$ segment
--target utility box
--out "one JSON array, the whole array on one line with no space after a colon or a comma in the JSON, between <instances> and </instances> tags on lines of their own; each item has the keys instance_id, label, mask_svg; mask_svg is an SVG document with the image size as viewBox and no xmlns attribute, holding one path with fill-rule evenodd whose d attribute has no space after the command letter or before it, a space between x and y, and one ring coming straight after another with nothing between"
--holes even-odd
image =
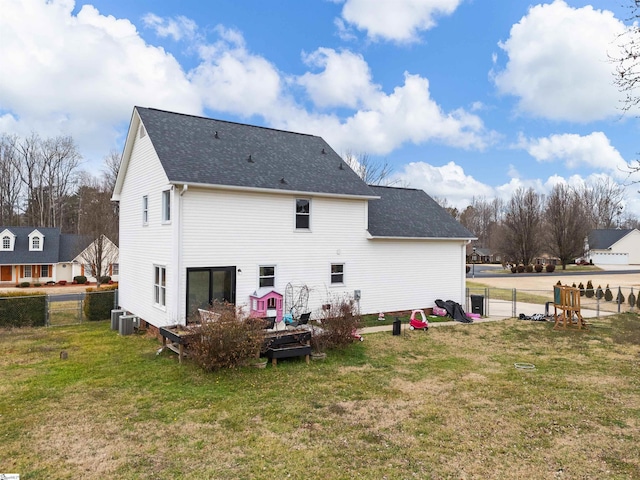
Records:
<instances>
[{"instance_id":1,"label":"utility box","mask_svg":"<svg viewBox=\"0 0 640 480\"><path fill-rule=\"evenodd\" d=\"M471 307L472 313L477 314L481 315L479 316L484 316L484 295L470 295L471 303Z\"/></svg>"},{"instance_id":2,"label":"utility box","mask_svg":"<svg viewBox=\"0 0 640 480\"><path fill-rule=\"evenodd\" d=\"M121 315L119 321L119 334L124 336L133 334L134 330L134 322L135 324L138 318L134 315Z\"/></svg>"},{"instance_id":3,"label":"utility box","mask_svg":"<svg viewBox=\"0 0 640 480\"><path fill-rule=\"evenodd\" d=\"M119 309L114 309L112 310L111 311L111 330L119 330L119 321L120 317L126 313L125 310Z\"/></svg>"}]
</instances>

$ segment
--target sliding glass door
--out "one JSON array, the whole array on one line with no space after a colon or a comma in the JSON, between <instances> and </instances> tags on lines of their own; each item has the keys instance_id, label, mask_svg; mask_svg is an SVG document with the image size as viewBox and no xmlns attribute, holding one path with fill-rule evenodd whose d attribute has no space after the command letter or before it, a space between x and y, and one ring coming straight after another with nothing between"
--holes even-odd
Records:
<instances>
[{"instance_id":1,"label":"sliding glass door","mask_svg":"<svg viewBox=\"0 0 640 480\"><path fill-rule=\"evenodd\" d=\"M207 309L215 301L235 303L235 284L236 266L230 266L228 267L219 267L191 268L187 269L187 315L195 312L198 308Z\"/></svg>"}]
</instances>

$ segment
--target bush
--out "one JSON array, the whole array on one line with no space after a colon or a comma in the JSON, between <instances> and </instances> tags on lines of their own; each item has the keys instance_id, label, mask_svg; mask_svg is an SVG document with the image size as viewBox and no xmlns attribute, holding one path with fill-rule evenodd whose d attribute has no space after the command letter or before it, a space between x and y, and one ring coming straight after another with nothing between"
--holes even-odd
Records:
<instances>
[{"instance_id":1,"label":"bush","mask_svg":"<svg viewBox=\"0 0 640 480\"><path fill-rule=\"evenodd\" d=\"M628 303L631 308L635 307L636 301L636 297L632 290L628 297Z\"/></svg>"},{"instance_id":2,"label":"bush","mask_svg":"<svg viewBox=\"0 0 640 480\"><path fill-rule=\"evenodd\" d=\"M354 341L354 333L360 325L361 321L359 314L357 313L354 300L349 298L334 298L327 303L322 310L320 321L321 327L314 331L311 340L312 349L317 352L322 352L327 349L334 349L343 348Z\"/></svg>"},{"instance_id":3,"label":"bush","mask_svg":"<svg viewBox=\"0 0 640 480\"><path fill-rule=\"evenodd\" d=\"M535 267L534 266L536 272L538 273L542 272L543 268L544 268L542 264L536 264Z\"/></svg>"},{"instance_id":4,"label":"bush","mask_svg":"<svg viewBox=\"0 0 640 480\"><path fill-rule=\"evenodd\" d=\"M547 273L551 273L555 271L555 265L551 264L547 264L545 268Z\"/></svg>"},{"instance_id":5,"label":"bush","mask_svg":"<svg viewBox=\"0 0 640 480\"><path fill-rule=\"evenodd\" d=\"M585 294L585 290L584 285L581 281L578 286L578 288L580 291L580 296L584 296Z\"/></svg>"},{"instance_id":6,"label":"bush","mask_svg":"<svg viewBox=\"0 0 640 480\"><path fill-rule=\"evenodd\" d=\"M534 269L533 265L529 264L525 267L526 274L527 273L532 273Z\"/></svg>"},{"instance_id":7,"label":"bush","mask_svg":"<svg viewBox=\"0 0 640 480\"><path fill-rule=\"evenodd\" d=\"M469 273L471 269L472 268L468 265L466 265L466 273Z\"/></svg>"},{"instance_id":8,"label":"bush","mask_svg":"<svg viewBox=\"0 0 640 480\"><path fill-rule=\"evenodd\" d=\"M516 266L512 266L511 268L511 272L515 274L516 272L517 274L517 268Z\"/></svg>"},{"instance_id":9,"label":"bush","mask_svg":"<svg viewBox=\"0 0 640 480\"><path fill-rule=\"evenodd\" d=\"M99 282L102 284L107 284L112 281L110 276L102 276L99 278Z\"/></svg>"},{"instance_id":10,"label":"bush","mask_svg":"<svg viewBox=\"0 0 640 480\"><path fill-rule=\"evenodd\" d=\"M520 273L524 273L525 271L525 266L523 264L519 264L517 267L517 272Z\"/></svg>"},{"instance_id":11,"label":"bush","mask_svg":"<svg viewBox=\"0 0 640 480\"><path fill-rule=\"evenodd\" d=\"M20 288L25 288L30 287L30 282L28 282L24 281L26 282L21 282L21 283L16 286Z\"/></svg>"},{"instance_id":12,"label":"bush","mask_svg":"<svg viewBox=\"0 0 640 480\"><path fill-rule=\"evenodd\" d=\"M585 290L585 295L587 298L591 298L594 297L594 290L593 285L591 280L590 279L587 283L586 292Z\"/></svg>"},{"instance_id":13,"label":"bush","mask_svg":"<svg viewBox=\"0 0 640 480\"><path fill-rule=\"evenodd\" d=\"M245 365L248 359L258 358L264 339L263 328L265 322L252 319L242 320L241 313L236 311L235 305L226 303L222 304L216 303L212 309L221 316L215 321L205 322L192 327L194 333L193 339L188 346L188 350L195 363L206 371L212 371L224 368L233 368Z\"/></svg>"},{"instance_id":14,"label":"bush","mask_svg":"<svg viewBox=\"0 0 640 480\"><path fill-rule=\"evenodd\" d=\"M83 284L87 283L87 277L83 275L78 275L80 276L75 276L73 279L74 282L78 284Z\"/></svg>"},{"instance_id":15,"label":"bush","mask_svg":"<svg viewBox=\"0 0 640 480\"><path fill-rule=\"evenodd\" d=\"M617 296L616 297L616 302L619 304L623 304L625 301L625 297L622 292L620 287L619 287Z\"/></svg>"},{"instance_id":16,"label":"bush","mask_svg":"<svg viewBox=\"0 0 640 480\"><path fill-rule=\"evenodd\" d=\"M613 295L608 284L607 285L605 291L604 297L606 301L612 301L613 299Z\"/></svg>"},{"instance_id":17,"label":"bush","mask_svg":"<svg viewBox=\"0 0 640 480\"><path fill-rule=\"evenodd\" d=\"M115 289L110 287L105 287L100 289L88 288L86 290L87 294L85 297L83 310L86 318L90 321L97 321L110 319L110 311L114 308L115 298Z\"/></svg>"},{"instance_id":18,"label":"bush","mask_svg":"<svg viewBox=\"0 0 640 480\"><path fill-rule=\"evenodd\" d=\"M58 284L62 286L66 285L67 283L67 281L65 280L62 280L58 281Z\"/></svg>"},{"instance_id":19,"label":"bush","mask_svg":"<svg viewBox=\"0 0 640 480\"><path fill-rule=\"evenodd\" d=\"M600 285L599 285L597 289L596 290L595 295L598 300L600 300L604 297L604 293Z\"/></svg>"},{"instance_id":20,"label":"bush","mask_svg":"<svg viewBox=\"0 0 640 480\"><path fill-rule=\"evenodd\" d=\"M40 292L27 293L23 292L1 293L0 302L0 327L25 327L44 326L46 318L46 297L44 293Z\"/></svg>"}]
</instances>

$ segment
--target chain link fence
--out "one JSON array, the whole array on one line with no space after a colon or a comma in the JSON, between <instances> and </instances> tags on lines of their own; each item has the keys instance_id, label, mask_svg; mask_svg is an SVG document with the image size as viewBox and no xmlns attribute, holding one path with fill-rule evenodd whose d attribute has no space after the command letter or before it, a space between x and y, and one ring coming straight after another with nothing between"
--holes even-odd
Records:
<instances>
[{"instance_id":1,"label":"chain link fence","mask_svg":"<svg viewBox=\"0 0 640 480\"><path fill-rule=\"evenodd\" d=\"M118 290L113 290L50 295L18 296L0 297L0 326L5 327L36 326L60 326L77 324L91 320L110 320L110 310L118 307Z\"/></svg>"},{"instance_id":2,"label":"chain link fence","mask_svg":"<svg viewBox=\"0 0 640 480\"><path fill-rule=\"evenodd\" d=\"M495 288L466 288L466 304L465 308L467 312L478 313L486 317L517 318L521 315L530 316L537 314L552 316L554 312L553 302L554 298L553 289L543 290L534 290ZM616 313L640 312L640 291L636 288L619 286L609 287L602 289L588 289L581 290L580 302L581 312L584 318L595 318Z\"/></svg>"}]
</instances>

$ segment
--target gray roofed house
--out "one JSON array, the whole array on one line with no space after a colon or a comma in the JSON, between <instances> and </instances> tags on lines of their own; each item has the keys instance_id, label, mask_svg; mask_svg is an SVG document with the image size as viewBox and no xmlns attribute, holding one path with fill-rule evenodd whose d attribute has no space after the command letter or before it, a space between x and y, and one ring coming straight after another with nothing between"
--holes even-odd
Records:
<instances>
[{"instance_id":1,"label":"gray roofed house","mask_svg":"<svg viewBox=\"0 0 640 480\"><path fill-rule=\"evenodd\" d=\"M640 264L640 232L636 229L597 229L591 231L586 240L586 258L595 264L615 265Z\"/></svg>"},{"instance_id":2,"label":"gray roofed house","mask_svg":"<svg viewBox=\"0 0 640 480\"><path fill-rule=\"evenodd\" d=\"M438 297L465 303L465 246L475 237L422 190L367 185L321 137L140 107L134 108L112 199L120 203L120 306L155 327L186 323L199 308L208 308L215 300L235 303L254 316L265 309L257 307L254 292L271 289L282 295L281 304L274 298L273 310L276 321L289 311L316 315L330 298L345 296L356 298L362 313L430 307Z\"/></svg>"},{"instance_id":3,"label":"gray roofed house","mask_svg":"<svg viewBox=\"0 0 640 480\"><path fill-rule=\"evenodd\" d=\"M83 274L83 262L79 255L94 241L90 237L71 234L62 234L59 228L0 226L0 282L7 284L15 284L27 281L31 282L37 280L43 283L49 281L57 282L62 280L71 282L74 276Z\"/></svg>"}]
</instances>

